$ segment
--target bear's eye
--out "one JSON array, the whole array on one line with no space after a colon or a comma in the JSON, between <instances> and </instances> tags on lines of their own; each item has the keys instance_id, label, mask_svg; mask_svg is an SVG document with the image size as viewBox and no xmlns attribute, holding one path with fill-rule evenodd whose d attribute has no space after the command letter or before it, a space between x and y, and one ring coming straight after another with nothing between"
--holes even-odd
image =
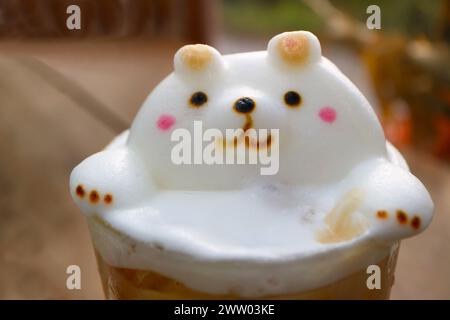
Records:
<instances>
[{"instance_id":1,"label":"bear's eye","mask_svg":"<svg viewBox=\"0 0 450 320\"><path fill-rule=\"evenodd\" d=\"M206 103L208 99L206 94L203 92L200 91L193 93L190 99L190 104L195 107L199 107Z\"/></svg>"},{"instance_id":2,"label":"bear's eye","mask_svg":"<svg viewBox=\"0 0 450 320\"><path fill-rule=\"evenodd\" d=\"M284 100L287 105L291 107L298 107L301 103L302 99L300 95L297 92L293 91L287 91L284 96Z\"/></svg>"}]
</instances>

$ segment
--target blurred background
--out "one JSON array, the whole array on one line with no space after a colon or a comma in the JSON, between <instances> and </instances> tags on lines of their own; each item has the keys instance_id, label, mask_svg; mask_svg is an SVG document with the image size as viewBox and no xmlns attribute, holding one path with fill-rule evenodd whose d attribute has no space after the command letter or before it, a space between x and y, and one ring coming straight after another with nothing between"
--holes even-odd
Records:
<instances>
[{"instance_id":1,"label":"blurred background","mask_svg":"<svg viewBox=\"0 0 450 320\"><path fill-rule=\"evenodd\" d=\"M151 0L0 0L0 299L103 299L86 223L69 197L68 180L71 169L87 156L101 149L117 134L128 127L144 99L155 85L172 70L172 57L179 47L188 43L209 43L224 53L265 49L268 40L277 33L293 30L309 30L319 35L324 53L361 89L376 110L387 136L405 155L413 172L428 188L436 205L436 216L429 229L419 236L402 242L392 297L396 299L450 299L450 0L420 0L377 1L373 0ZM66 267L72 264L80 265L82 274L82 290L66 290ZM76 4L81 10L81 29L69 30L66 25L68 6ZM381 30L369 30L365 24L371 14L366 11L369 5L378 5L381 11Z\"/></svg>"}]
</instances>

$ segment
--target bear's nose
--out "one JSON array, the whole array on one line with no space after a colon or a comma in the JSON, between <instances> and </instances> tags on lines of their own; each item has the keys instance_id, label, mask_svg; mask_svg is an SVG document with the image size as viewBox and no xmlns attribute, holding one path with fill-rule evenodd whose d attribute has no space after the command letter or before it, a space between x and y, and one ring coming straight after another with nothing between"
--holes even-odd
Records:
<instances>
[{"instance_id":1,"label":"bear's nose","mask_svg":"<svg viewBox=\"0 0 450 320\"><path fill-rule=\"evenodd\" d=\"M246 97L244 97L237 100L234 105L234 109L238 112L243 113L249 113L253 111L255 107L255 103L252 98Z\"/></svg>"}]
</instances>

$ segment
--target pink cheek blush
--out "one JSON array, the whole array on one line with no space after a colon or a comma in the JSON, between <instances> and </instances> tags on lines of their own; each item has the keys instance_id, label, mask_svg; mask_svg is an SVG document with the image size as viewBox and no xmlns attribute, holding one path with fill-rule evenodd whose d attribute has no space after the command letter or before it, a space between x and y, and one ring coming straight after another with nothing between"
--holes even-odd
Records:
<instances>
[{"instance_id":1,"label":"pink cheek blush","mask_svg":"<svg viewBox=\"0 0 450 320\"><path fill-rule=\"evenodd\" d=\"M327 106L320 109L318 114L322 121L326 122L331 124L332 123L336 120L337 114L336 110L334 108L330 107Z\"/></svg>"},{"instance_id":2,"label":"pink cheek blush","mask_svg":"<svg viewBox=\"0 0 450 320\"><path fill-rule=\"evenodd\" d=\"M161 115L157 121L157 127L162 131L166 131L170 129L175 123L176 122L175 117L174 117L170 115Z\"/></svg>"}]
</instances>

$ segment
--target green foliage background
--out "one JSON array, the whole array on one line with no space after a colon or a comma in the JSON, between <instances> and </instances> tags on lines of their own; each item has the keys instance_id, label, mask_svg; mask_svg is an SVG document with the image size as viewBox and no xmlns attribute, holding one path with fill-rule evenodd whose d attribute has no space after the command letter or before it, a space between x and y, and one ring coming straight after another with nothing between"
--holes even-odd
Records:
<instances>
[{"instance_id":1,"label":"green foliage background","mask_svg":"<svg viewBox=\"0 0 450 320\"><path fill-rule=\"evenodd\" d=\"M324 24L315 13L300 0L224 0L225 25L228 31L240 33L259 34L272 34L277 32L300 29L305 29L318 32ZM374 4L379 6L381 10L382 30L398 32L412 37L422 35L428 36L432 38L437 26L439 14L443 4L441 0L388 0L382 1L378 0L332 0L333 5L344 12L365 23L368 16L366 10L368 6Z\"/></svg>"}]
</instances>

